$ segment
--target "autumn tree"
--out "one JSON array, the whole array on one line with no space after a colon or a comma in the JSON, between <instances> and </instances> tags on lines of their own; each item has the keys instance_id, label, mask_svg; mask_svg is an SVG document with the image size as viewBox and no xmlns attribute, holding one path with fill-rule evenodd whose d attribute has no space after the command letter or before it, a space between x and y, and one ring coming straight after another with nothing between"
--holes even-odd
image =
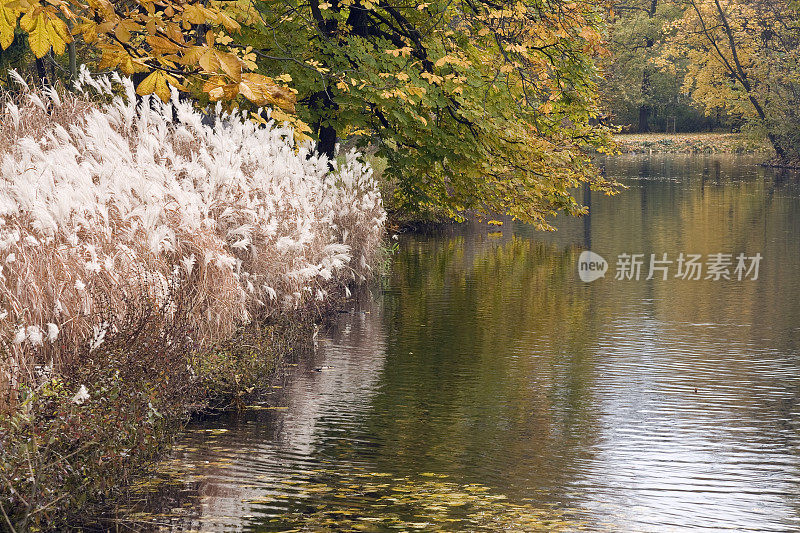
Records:
<instances>
[{"instance_id":1,"label":"autumn tree","mask_svg":"<svg viewBox=\"0 0 800 533\"><path fill-rule=\"evenodd\" d=\"M5 50L24 37L42 74L40 63L47 54L61 55L67 52L72 76L77 73L75 40L79 38L100 55L90 58L98 69L115 69L137 80L137 92L141 95L156 93L164 102L170 98L171 87L196 94L209 93L211 99L233 99L240 94L256 105L272 105L294 112L295 95L291 90L270 78L252 71L256 66L248 50L237 48L227 49L218 36L239 31L239 24L224 10L222 2L199 0L137 0L122 2L102 0L0 0L0 47Z\"/></svg>"},{"instance_id":2,"label":"autumn tree","mask_svg":"<svg viewBox=\"0 0 800 533\"><path fill-rule=\"evenodd\" d=\"M603 81L600 88L603 101L614 123L625 126L631 125L634 131L643 132L673 130L692 131L704 128L714 123L713 119L706 118L682 87L686 68L686 59L676 57L669 64L658 61L667 43L671 23L682 14L680 6L675 0L620 0L613 5L608 16L608 37L610 54L601 61L604 73Z\"/></svg>"},{"instance_id":3,"label":"autumn tree","mask_svg":"<svg viewBox=\"0 0 800 533\"><path fill-rule=\"evenodd\" d=\"M294 121L298 131L314 134L319 152L333 158L337 141L354 139L388 161L387 176L397 185L395 198L400 209L425 212L433 210L457 218L469 212L488 216L500 212L549 228L548 219L560 209L573 214L583 212L570 191L584 181L608 192L612 185L600 178L583 149L604 147L608 131L598 123L596 59L603 51L601 7L590 0L533 0L497 3L487 0L440 1L427 3L342 0L301 2L268 0L225 2L214 0L132 0L124 3L105 0L1 0L0 43L6 49L20 32L26 35L35 56L61 55L79 38L99 51L96 68L118 70L135 78L139 94L155 93L167 100L171 87L199 96L200 103L221 100L238 105L273 107L272 118Z\"/></svg>"},{"instance_id":4,"label":"autumn tree","mask_svg":"<svg viewBox=\"0 0 800 533\"><path fill-rule=\"evenodd\" d=\"M455 218L470 212L486 215L501 212L544 226L558 208L573 213L582 211L569 191L583 181L607 190L609 184L600 179L582 149L604 145L606 130L593 121L597 114L597 78L594 60L603 50L600 12L595 2L534 0L498 3L480 0L417 2L404 1L334 0L305 2L259 0L239 4L230 11L242 27L241 37L235 37L233 45L253 51L263 72L286 72L298 94L298 114L312 129L320 152L333 156L337 141L355 138L388 160L387 174L397 185L395 200L401 209L415 211L437 210Z\"/></svg>"},{"instance_id":5,"label":"autumn tree","mask_svg":"<svg viewBox=\"0 0 800 533\"><path fill-rule=\"evenodd\" d=\"M703 103L708 111L719 106L746 119L751 127L763 133L774 148L777 157L776 164L798 164L800 160L800 81L796 75L800 70L800 4L792 0L684 0L682 16L672 26L671 47L664 52L668 60L680 56L689 59L685 87L697 101Z\"/></svg>"}]
</instances>

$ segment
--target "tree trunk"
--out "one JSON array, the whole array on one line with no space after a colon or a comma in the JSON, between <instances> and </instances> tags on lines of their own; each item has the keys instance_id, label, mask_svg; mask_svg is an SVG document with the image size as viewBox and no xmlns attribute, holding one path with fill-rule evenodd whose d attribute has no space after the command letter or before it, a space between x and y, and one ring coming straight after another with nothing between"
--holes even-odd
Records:
<instances>
[{"instance_id":1,"label":"tree trunk","mask_svg":"<svg viewBox=\"0 0 800 533\"><path fill-rule=\"evenodd\" d=\"M313 125L318 141L316 151L320 154L327 156L330 161L331 169L335 153L337 134L335 127L331 125L329 117L335 116L338 110L338 105L334 100L329 90L323 90L315 93L309 98L310 106L320 118Z\"/></svg>"},{"instance_id":2,"label":"tree trunk","mask_svg":"<svg viewBox=\"0 0 800 533\"><path fill-rule=\"evenodd\" d=\"M691 4L700 22L702 31L726 68L741 84L745 90L748 98L762 123L767 130L767 137L781 162L787 162L789 158L784 147L775 133L771 131L765 112L760 102L756 97L754 89L750 83L750 79L739 58L738 46L724 10L718 0L713 0L715 5L723 31L727 39L727 45L731 55L731 61L721 52L720 45L710 32L700 9L694 0Z\"/></svg>"},{"instance_id":3,"label":"tree trunk","mask_svg":"<svg viewBox=\"0 0 800 533\"><path fill-rule=\"evenodd\" d=\"M650 133L649 121L650 113L650 108L647 104L642 104L639 108L639 112L638 127L637 129L638 133Z\"/></svg>"},{"instance_id":4,"label":"tree trunk","mask_svg":"<svg viewBox=\"0 0 800 533\"><path fill-rule=\"evenodd\" d=\"M337 137L336 129L329 125L326 125L319 127L318 131L319 143L318 141L317 151L321 154L326 155L330 161L333 161L335 154L335 149Z\"/></svg>"},{"instance_id":5,"label":"tree trunk","mask_svg":"<svg viewBox=\"0 0 800 533\"><path fill-rule=\"evenodd\" d=\"M77 62L76 45L74 37L68 45L68 55L69 65L70 79L74 81L77 79L78 71L77 66ZM67 20L67 24L68 28L71 32L73 28L73 24L71 20Z\"/></svg>"},{"instance_id":6,"label":"tree trunk","mask_svg":"<svg viewBox=\"0 0 800 533\"><path fill-rule=\"evenodd\" d=\"M43 58L35 58L35 64L36 70L42 86L45 86L49 84L45 63Z\"/></svg>"},{"instance_id":7,"label":"tree trunk","mask_svg":"<svg viewBox=\"0 0 800 533\"><path fill-rule=\"evenodd\" d=\"M75 80L78 74L77 67L77 62L76 49L74 40L68 44L69 69L70 73L70 79Z\"/></svg>"},{"instance_id":8,"label":"tree trunk","mask_svg":"<svg viewBox=\"0 0 800 533\"><path fill-rule=\"evenodd\" d=\"M318 139L316 152L329 158L329 168L333 168L337 135L335 127L330 124L330 117L335 116L339 105L334 101L329 87L312 94L309 99L312 109L316 108L318 119L314 126ZM325 18L322 14L319 0L311 0L309 6L322 38L329 40L334 40L338 24L336 17ZM328 8L337 13L339 7L339 0L331 0ZM325 66L325 60L321 63Z\"/></svg>"}]
</instances>

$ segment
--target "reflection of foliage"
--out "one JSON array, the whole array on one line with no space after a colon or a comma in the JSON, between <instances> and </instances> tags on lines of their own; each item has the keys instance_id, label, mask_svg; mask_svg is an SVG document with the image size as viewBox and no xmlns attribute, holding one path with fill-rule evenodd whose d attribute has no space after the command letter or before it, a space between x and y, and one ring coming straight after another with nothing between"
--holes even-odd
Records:
<instances>
[{"instance_id":1,"label":"reflection of foliage","mask_svg":"<svg viewBox=\"0 0 800 533\"><path fill-rule=\"evenodd\" d=\"M392 291L386 297L386 326L395 342L389 344L381 390L373 401L374 411L363 431L384 444L385 450L379 457L379 468L389 468L401 456L418 468L440 471L481 471L484 456L520 456L537 447L563 446L562 455L568 463L575 442L556 435L571 434L582 440L593 438L585 405L573 403L592 382L592 365L587 346L592 343L594 323L584 286L572 283L578 251L528 239L491 234L430 238L402 246L393 268ZM509 479L510 484L523 470L537 476L553 467L529 456ZM551 478L556 479L569 469L561 467ZM532 423L538 430L530 433Z\"/></svg>"},{"instance_id":2,"label":"reflection of foliage","mask_svg":"<svg viewBox=\"0 0 800 533\"><path fill-rule=\"evenodd\" d=\"M627 285L627 297L654 298L657 317L679 323L752 323L756 329L768 324L769 330L785 332L775 338L792 339L800 304L798 299L787 298L786 282L797 278L793 270L798 260L798 252L785 228L796 228L800 215L800 207L796 200L796 178L781 179L770 171L752 166L752 160L731 156L696 157L682 156L609 158L605 163L606 171L624 181L641 176L659 177L641 186L632 187L611 204L595 202L592 207L603 216L596 216L593 228L604 256L613 262L615 254L637 250L648 253L669 252L672 260L679 252L705 254L728 252L753 254L759 251L764 257L760 279L754 282L729 282L730 286L711 281L688 282L677 280L648 284L644 283ZM746 343L753 335L763 335L750 327L741 327L725 334ZM736 291L734 297L721 297L723 288Z\"/></svg>"}]
</instances>

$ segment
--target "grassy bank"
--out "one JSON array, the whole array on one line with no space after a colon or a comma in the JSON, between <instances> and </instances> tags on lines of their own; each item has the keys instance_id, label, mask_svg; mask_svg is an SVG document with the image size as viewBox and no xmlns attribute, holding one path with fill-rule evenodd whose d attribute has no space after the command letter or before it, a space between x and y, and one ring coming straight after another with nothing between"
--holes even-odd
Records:
<instances>
[{"instance_id":1,"label":"grassy bank","mask_svg":"<svg viewBox=\"0 0 800 533\"><path fill-rule=\"evenodd\" d=\"M657 133L650 133L646 134L620 134L613 136L619 150L623 153L669 153L684 154L707 153L733 153L737 154L752 153L769 155L773 152L765 141L754 140L742 134L730 133L681 133L677 134Z\"/></svg>"},{"instance_id":2,"label":"grassy bank","mask_svg":"<svg viewBox=\"0 0 800 533\"><path fill-rule=\"evenodd\" d=\"M217 110L205 117L177 99L165 104L151 96L138 103L129 80L93 79L83 73L82 93L22 91L22 96L2 100L0 131L0 362L0 525L13 531L58 530L110 505L150 460L157 456L189 417L204 410L233 407L251 402L267 386L281 357L309 340L312 321L349 295L351 286L368 280L379 259L385 214L371 169L352 151L330 169L327 159L315 155L309 145L295 146L292 131L279 125L257 126L244 115Z\"/></svg>"},{"instance_id":3,"label":"grassy bank","mask_svg":"<svg viewBox=\"0 0 800 533\"><path fill-rule=\"evenodd\" d=\"M192 417L252 404L265 392L282 361L294 352L305 350L310 344L313 332L312 315L304 313L283 316L265 324L251 324L238 331L232 339L211 350L186 356L186 352L142 358L143 352L134 350L106 351L85 362L76 371L55 375L31 388L23 387L21 406L0 419L0 446L3 452L1 472L6 493L1 500L3 525L0 530L23 531L56 531L68 526L95 529L114 529L114 502L126 500L128 486L147 473L148 464L166 451L185 423ZM77 401L74 392L88 382L85 400ZM175 365L187 363L186 372Z\"/></svg>"}]
</instances>

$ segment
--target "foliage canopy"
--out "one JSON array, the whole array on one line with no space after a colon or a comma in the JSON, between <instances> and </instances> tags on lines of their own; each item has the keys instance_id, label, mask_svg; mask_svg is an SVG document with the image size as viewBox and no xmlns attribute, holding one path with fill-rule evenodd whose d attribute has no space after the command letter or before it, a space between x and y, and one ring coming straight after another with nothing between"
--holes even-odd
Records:
<instances>
[{"instance_id":1,"label":"foliage canopy","mask_svg":"<svg viewBox=\"0 0 800 533\"><path fill-rule=\"evenodd\" d=\"M709 109L722 106L733 114L740 115L765 134L774 148L780 163L797 163L800 159L800 83L797 74L800 64L800 4L794 1L778 0L684 0L682 15L671 27L670 47L665 52L665 61L673 61L676 56L688 56L689 65L684 88Z\"/></svg>"},{"instance_id":2,"label":"foliage canopy","mask_svg":"<svg viewBox=\"0 0 800 533\"><path fill-rule=\"evenodd\" d=\"M138 0L117 3L106 0L0 0L2 45L8 48L19 31L26 34L35 57L64 53L78 36L96 48L100 56L86 58L100 69L116 69L135 78L139 95L154 94L167 101L171 86L195 95L201 103L220 100L252 107L274 107L272 118L292 121L298 131L315 135L319 151L333 157L337 142L347 140L368 148L388 161L387 176L394 183L395 205L405 211L442 214L457 218L469 213L487 216L501 212L549 229L548 218L561 209L573 214L584 212L569 192L583 181L608 192L614 186L598 176L584 149L605 147L609 131L598 123L596 58L604 52L601 6L588 0L533 0L497 3L486 0L438 1L425 3L348 0L299 2L291 0L218 1Z\"/></svg>"},{"instance_id":3,"label":"foliage canopy","mask_svg":"<svg viewBox=\"0 0 800 533\"><path fill-rule=\"evenodd\" d=\"M434 1L426 3L347 0L296 2L256 1L234 14L243 27L240 46L252 47L264 72L288 72L297 91L301 118L313 127L323 152L332 153L337 137L357 137L362 144L374 146L389 163L387 171L397 186L395 199L401 209L415 211L438 210L456 218L468 211L487 216L499 211L547 227L546 217L561 208L573 213L581 211L568 190L584 180L606 189L580 148L603 146L608 131L597 123L595 57L602 52L601 14L593 3L537 0L511 3Z\"/></svg>"}]
</instances>

